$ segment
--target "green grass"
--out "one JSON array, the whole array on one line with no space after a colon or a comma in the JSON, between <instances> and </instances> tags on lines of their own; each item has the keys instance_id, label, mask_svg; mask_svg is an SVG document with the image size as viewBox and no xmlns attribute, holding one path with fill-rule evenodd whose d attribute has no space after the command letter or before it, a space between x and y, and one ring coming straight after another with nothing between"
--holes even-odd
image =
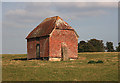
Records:
<instances>
[{"instance_id":1,"label":"green grass","mask_svg":"<svg viewBox=\"0 0 120 83\"><path fill-rule=\"evenodd\" d=\"M2 57L2 80L5 81L118 81L118 53L112 52L114 53L101 53L97 52L99 53L78 53L79 58L77 59L79 60L71 61L58 61L54 62L50 61L30 60L11 60L13 59L22 58L26 58L26 54L3 54ZM104 62L104 63L91 64L87 64L89 63L87 62L91 60L96 61L100 60Z\"/></svg>"}]
</instances>

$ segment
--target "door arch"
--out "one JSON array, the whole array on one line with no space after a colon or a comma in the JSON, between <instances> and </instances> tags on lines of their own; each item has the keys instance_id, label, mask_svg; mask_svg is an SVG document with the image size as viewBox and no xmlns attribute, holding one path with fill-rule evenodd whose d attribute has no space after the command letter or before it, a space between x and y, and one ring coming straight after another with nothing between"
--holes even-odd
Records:
<instances>
[{"instance_id":1,"label":"door arch","mask_svg":"<svg viewBox=\"0 0 120 83\"><path fill-rule=\"evenodd\" d=\"M36 59L39 59L40 57L40 44L37 44L36 47Z\"/></svg>"}]
</instances>

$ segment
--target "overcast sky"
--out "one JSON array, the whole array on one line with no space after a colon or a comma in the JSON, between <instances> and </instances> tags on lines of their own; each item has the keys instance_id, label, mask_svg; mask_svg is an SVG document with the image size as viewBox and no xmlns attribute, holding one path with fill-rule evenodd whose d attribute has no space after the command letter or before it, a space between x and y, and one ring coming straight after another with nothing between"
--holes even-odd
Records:
<instances>
[{"instance_id":1,"label":"overcast sky","mask_svg":"<svg viewBox=\"0 0 120 83\"><path fill-rule=\"evenodd\" d=\"M118 3L112 2L68 2L64 3L66 2L3 2L2 5L2 24L3 22L2 29L2 49L4 54L20 54L27 53L27 42L25 38L36 26L42 22L45 18L53 16L59 16L71 26L75 29L79 36L78 42L79 41L84 40L86 41L90 39L95 38L101 40L103 40L105 44L107 42L105 41L110 41L114 43L114 46L117 46L118 40Z\"/></svg>"}]
</instances>

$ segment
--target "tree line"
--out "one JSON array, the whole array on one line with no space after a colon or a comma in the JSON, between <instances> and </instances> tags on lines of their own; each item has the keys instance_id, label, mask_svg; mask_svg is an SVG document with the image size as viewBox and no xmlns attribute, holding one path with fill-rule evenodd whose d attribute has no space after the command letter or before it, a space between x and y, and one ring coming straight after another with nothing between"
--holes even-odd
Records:
<instances>
[{"instance_id":1,"label":"tree line","mask_svg":"<svg viewBox=\"0 0 120 83\"><path fill-rule=\"evenodd\" d=\"M104 51L111 52L120 52L120 42L119 42L117 47L116 45L116 49L114 49L113 44L113 42L106 42L106 46L104 46L103 40L91 39L86 42L84 41L83 40L78 43L78 52L106 52Z\"/></svg>"}]
</instances>

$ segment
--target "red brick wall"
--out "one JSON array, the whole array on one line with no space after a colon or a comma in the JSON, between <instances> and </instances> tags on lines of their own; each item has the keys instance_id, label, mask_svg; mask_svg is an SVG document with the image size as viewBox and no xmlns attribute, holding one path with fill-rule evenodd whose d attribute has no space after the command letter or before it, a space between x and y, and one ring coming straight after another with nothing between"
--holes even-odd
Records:
<instances>
[{"instance_id":1,"label":"red brick wall","mask_svg":"<svg viewBox=\"0 0 120 83\"><path fill-rule=\"evenodd\" d=\"M36 43L35 39L27 39L27 59L36 58Z\"/></svg>"},{"instance_id":2,"label":"red brick wall","mask_svg":"<svg viewBox=\"0 0 120 83\"><path fill-rule=\"evenodd\" d=\"M61 57L61 43L65 43L67 46L68 50L68 54L70 58L77 58L78 55L77 54L78 51L77 50L78 46L77 48L78 44L78 39L75 33L73 32L75 31L67 30L62 30L56 29L56 31L55 29L49 38L47 37L41 37L39 41L38 41L35 39L28 39L27 42L27 55L28 53L27 57L28 59L32 58L36 58L36 45L39 44L40 44L40 57L50 57L48 56L53 57Z\"/></svg>"},{"instance_id":3,"label":"red brick wall","mask_svg":"<svg viewBox=\"0 0 120 83\"><path fill-rule=\"evenodd\" d=\"M49 55L49 38L48 37L46 38L40 38L40 57L48 57Z\"/></svg>"},{"instance_id":4,"label":"red brick wall","mask_svg":"<svg viewBox=\"0 0 120 83\"><path fill-rule=\"evenodd\" d=\"M67 45L69 58L77 58L78 56L77 52L79 51L77 51L78 45L78 39L75 33L74 32L74 31L69 30L65 30L55 29L51 35L49 39L49 56L52 57L61 57L61 43L65 43Z\"/></svg>"},{"instance_id":5,"label":"red brick wall","mask_svg":"<svg viewBox=\"0 0 120 83\"><path fill-rule=\"evenodd\" d=\"M27 57L28 59L35 58L36 58L36 45L39 44L40 44L40 57L48 57L49 51L49 45L48 47L49 43L49 38L48 37L46 38L47 37L43 37L38 40L34 39L28 39L27 42Z\"/></svg>"}]
</instances>

